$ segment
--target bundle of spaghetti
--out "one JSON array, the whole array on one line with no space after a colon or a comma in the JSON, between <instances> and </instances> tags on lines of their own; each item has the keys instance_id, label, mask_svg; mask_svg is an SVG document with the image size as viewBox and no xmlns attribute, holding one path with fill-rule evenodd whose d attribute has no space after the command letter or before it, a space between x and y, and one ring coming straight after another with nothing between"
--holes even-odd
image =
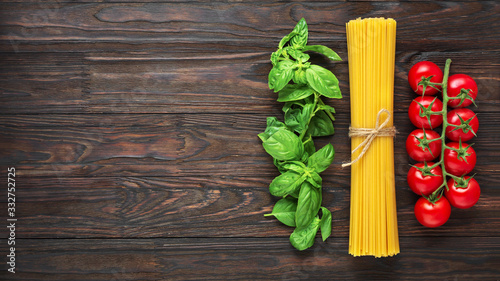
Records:
<instances>
[{"instance_id":1,"label":"bundle of spaghetti","mask_svg":"<svg viewBox=\"0 0 500 281\"><path fill-rule=\"evenodd\" d=\"M383 134L374 137L368 148L360 158L351 165L351 199L350 220L349 253L354 256L370 256L381 257L392 256L399 253L399 246L395 189L393 136ZM386 127L393 127L393 102L395 55L396 21L392 19L376 18L358 19L349 21L346 25L347 35L351 109L351 129L362 128L374 128L382 122L387 120ZM351 136L351 146L354 151L367 137L365 136ZM351 158L355 159L362 153L361 148L352 153ZM377 124L377 115L381 120Z\"/></svg>"}]
</instances>

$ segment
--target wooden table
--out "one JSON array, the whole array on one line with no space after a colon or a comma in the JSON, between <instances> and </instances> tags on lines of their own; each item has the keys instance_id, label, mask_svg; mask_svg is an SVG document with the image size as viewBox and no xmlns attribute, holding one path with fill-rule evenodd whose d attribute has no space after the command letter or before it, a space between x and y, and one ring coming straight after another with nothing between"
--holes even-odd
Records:
<instances>
[{"instance_id":1,"label":"wooden table","mask_svg":"<svg viewBox=\"0 0 500 281\"><path fill-rule=\"evenodd\" d=\"M499 4L493 1L393 2L347 1L282 2L248 1L145 1L54 1L17 0L0 3L0 86L1 150L0 161L3 177L1 219L1 279L7 280L413 280L500 280L500 112L499 108L500 50ZM291 229L262 214L269 213L275 201L267 187L277 172L256 135L264 130L267 115L282 118L281 105L267 86L267 75L271 68L269 58L281 38L290 31L302 16L309 24L311 44L324 44L337 51L344 61L337 64L315 55L313 61L333 71L339 79L344 98L327 102L337 109L336 135L317 140L317 147L332 142L337 152L334 164L324 174L324 205L333 212L333 235L324 244L318 235L314 247L301 253L290 246L288 239ZM398 21L395 84L395 123L399 132L395 140L396 181L401 253L394 258L351 257L348 252L350 169L339 166L349 158L348 126L350 118L345 23L357 17L394 17ZM437 229L424 228L415 220L412 209L418 197L410 191L405 179L410 163L403 144L412 128L406 112L413 95L405 78L410 67L418 61L431 60L443 67L447 58L453 59L451 73L467 73L478 82L477 110L481 125L474 146L480 159L474 171L483 191L480 201L470 210L453 209L450 221ZM7 227L7 168L16 170L15 274L7 273L8 237L13 234Z\"/></svg>"}]
</instances>

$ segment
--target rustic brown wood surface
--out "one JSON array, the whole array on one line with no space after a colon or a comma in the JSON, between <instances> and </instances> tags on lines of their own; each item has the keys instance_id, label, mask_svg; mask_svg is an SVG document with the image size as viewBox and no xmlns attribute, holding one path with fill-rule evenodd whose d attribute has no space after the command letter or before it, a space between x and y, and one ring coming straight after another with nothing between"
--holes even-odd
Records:
<instances>
[{"instance_id":1,"label":"rustic brown wood surface","mask_svg":"<svg viewBox=\"0 0 500 281\"><path fill-rule=\"evenodd\" d=\"M0 204L0 280L500 280L500 5L494 1L293 1L289 2L261 1L56 1L18 0L0 2L0 165L3 181ZM344 61L335 64L318 55L311 58L337 75L344 99L326 102L336 108L335 136L316 140L317 147L332 142L336 151L335 163L323 173L324 187L323 203L333 214L333 236L323 243L318 235L314 247L300 253L287 242L291 229L262 214L269 213L277 199L268 194L268 184L278 174L256 135L264 130L267 116L282 116L281 105L267 85L271 52L302 16L308 21L311 44L324 44L337 51ZM349 159L350 141L347 135L350 111L345 22L356 17L394 17L398 21L395 84L395 124L399 132L395 140L396 182L401 254L391 258L351 257L348 253L350 170L339 165ZM413 206L418 197L409 190L406 179L410 161L403 144L413 128L405 111L414 97L405 78L410 67L420 60L431 60L443 67L447 57L453 60L451 72L470 74L478 83L477 109L481 129L474 141L479 161L474 171L482 189L481 200L470 210L453 209L450 221L436 229L423 228L413 216ZM7 272L8 238L12 233L7 228L7 167L16 168L16 274Z\"/></svg>"}]
</instances>

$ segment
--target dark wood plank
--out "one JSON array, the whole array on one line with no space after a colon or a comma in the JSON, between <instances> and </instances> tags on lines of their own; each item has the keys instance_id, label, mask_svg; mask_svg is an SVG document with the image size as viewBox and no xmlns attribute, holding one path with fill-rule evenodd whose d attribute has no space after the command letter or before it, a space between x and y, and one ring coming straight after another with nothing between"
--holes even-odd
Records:
<instances>
[{"instance_id":1,"label":"dark wood plank","mask_svg":"<svg viewBox=\"0 0 500 281\"><path fill-rule=\"evenodd\" d=\"M55 3L73 3L76 1L66 0L55 0L47 4L43 2L36 0L0 0L0 3L32 3L36 5L40 5L45 8L51 8L50 4ZM209 3L212 1L206 0L148 0L147 3L182 3L186 4L195 3ZM313 2L348 2L352 3L361 2L394 2L394 0L332 0L316 0ZM107 0L106 3L137 3L137 0ZM226 0L225 3L256 3L256 1L247 0ZM398 2L433 2L436 0L402 0ZM77 1L83 3L101 3L103 0L87 0L83 1ZM475 0L461 0L457 2L477 1ZM258 4L262 3L271 2L273 1L262 1L257 2ZM287 1L300 3L301 1L297 0Z\"/></svg>"},{"instance_id":2,"label":"dark wood plank","mask_svg":"<svg viewBox=\"0 0 500 281\"><path fill-rule=\"evenodd\" d=\"M500 5L493 1L344 1L283 1L150 1L146 3L124 0L74 2L64 1L1 0L0 5L0 171L12 166L17 168L16 242L18 274L8 274L3 262L0 279L21 280L365 280L498 280L500 251L500 134L498 124L500 99L499 22ZM316 140L318 147L333 141L337 154L334 165L324 173L324 205L333 211L333 236L324 244L318 235L315 247L301 253L293 249L287 239L292 229L262 214L269 212L276 200L268 192L268 183L278 174L256 135L264 129L266 116L282 116L280 105L267 87L267 74L270 69L269 56L279 40L304 16L310 25L310 43L328 45L346 59L345 22L356 17L393 16L398 22L395 91L395 123L400 133L395 140L396 182L401 254L389 259L353 258L348 255L350 169L341 169L339 164L349 159L349 106L347 61L334 64L317 55L312 58L339 76L344 99L327 102L337 108L336 136ZM406 82L407 71L416 61L431 60L443 66L446 58L453 59L452 73L466 72L479 83L478 112L481 124L475 147L480 160L474 172L482 188L481 200L470 210L453 209L450 221L438 229L423 228L415 219L412 208L418 197L407 188L406 177L410 162L403 144L412 128L405 111L413 96ZM7 210L4 189L0 201L0 209ZM0 243L0 254L8 254L7 243ZM0 237L7 237L7 228L2 227Z\"/></svg>"},{"instance_id":3,"label":"dark wood plank","mask_svg":"<svg viewBox=\"0 0 500 281\"><path fill-rule=\"evenodd\" d=\"M438 51L472 49L497 49L498 34L490 30L498 27L497 15L500 8L494 1L452 2L407 2L382 5L368 2L358 2L354 5L346 2L327 3L323 2L301 3L278 3L271 2L217 3L166 3L70 4L62 3L33 5L28 3L3 3L0 12L1 24L9 27L2 32L0 51L59 50L67 51L96 50L113 50L155 48L185 50L202 47L224 46L226 51L237 51L243 45L248 45L267 48L272 47L301 17L305 17L312 28L312 37L323 43L345 41L345 22L358 17L374 17L383 16L396 18L399 24L398 35L400 46L410 47L429 48ZM463 17L474 18L482 20L463 20ZM479 36L482 44L475 44ZM425 22L425 28L421 27Z\"/></svg>"},{"instance_id":4,"label":"dark wood plank","mask_svg":"<svg viewBox=\"0 0 500 281\"><path fill-rule=\"evenodd\" d=\"M332 240L327 243L318 243L312 248L303 252L294 251L286 240L274 238L260 239L249 238L221 239L108 239L104 240L98 239L25 239L19 240L17 270L16 274L9 274L9 280L223 280L421 280L497 280L500 275L498 264L500 239L496 237L469 238L465 241L456 237L408 237L401 240L402 253L394 257L382 259L367 257L355 258L347 254L348 242L346 238ZM5 247L3 242L0 248L4 252Z\"/></svg>"},{"instance_id":5,"label":"dark wood plank","mask_svg":"<svg viewBox=\"0 0 500 281\"><path fill-rule=\"evenodd\" d=\"M269 194L268 187L271 177L241 178L228 175L227 177L192 177L152 178L136 177L44 178L17 176L16 183L18 187L16 191L17 203L16 214L19 220L16 234L18 238L88 238L119 237L140 238L165 237L281 237L286 240L292 229L283 225L276 220L262 215L270 212L277 199ZM444 227L433 229L424 228L416 220L413 213L413 207L418 197L409 190L404 178L399 177L397 183L398 222L401 237L410 236L461 236L465 237L500 236L500 190L498 186L499 176L478 175L477 179L482 185L481 199L475 206L467 210L453 209L451 218ZM323 204L333 212L333 237L347 237L349 230L350 191L348 174L336 173L335 176L324 177L323 192ZM1 228L0 234L7 236L7 228ZM6 203L0 203L0 207L6 209Z\"/></svg>"},{"instance_id":6,"label":"dark wood plank","mask_svg":"<svg viewBox=\"0 0 500 281\"><path fill-rule=\"evenodd\" d=\"M0 105L1 114L80 113L180 113L188 112L209 113L254 113L281 114L275 94L267 88L267 75L271 67L268 56L275 48L263 52L234 54L236 53L201 53L179 54L174 52L141 54L137 53L6 53L0 54L0 91L2 98ZM397 111L404 111L414 96L407 82L407 72L414 63L423 60L432 60L443 67L446 57L453 60L452 73L466 73L477 81L479 95L477 99L478 112L490 111L495 112L500 104L500 94L498 93L500 68L498 52L494 51L446 52L402 52L397 53L397 60L395 78L395 102ZM327 62L324 57L313 56L314 61L332 70L338 77L344 98L334 102L338 112L349 112L349 82L347 62L335 63ZM348 57L341 47L340 56Z\"/></svg>"},{"instance_id":7,"label":"dark wood plank","mask_svg":"<svg viewBox=\"0 0 500 281\"><path fill-rule=\"evenodd\" d=\"M19 175L60 177L91 176L197 176L270 177L275 175L276 170L272 163L270 156L266 154L257 135L265 129L266 116L247 114L234 115L192 114L150 114L146 115L128 114L107 114L103 115L46 115L0 116L0 165L17 167ZM478 115L481 123L477 138L473 140L479 160L474 171L482 175L498 173L499 145L497 121L500 117L500 112L492 113L485 112ZM338 112L336 122L336 136L316 139L318 149L330 141L337 151L333 166L326 172L326 176L346 175L348 170L342 171L339 164L349 160L350 150L350 141L348 137L348 127L350 116L348 112ZM406 113L396 113L395 118L399 133L395 140L395 163L397 168L396 175L405 178L409 160L404 145L407 136L413 129Z\"/></svg>"}]
</instances>

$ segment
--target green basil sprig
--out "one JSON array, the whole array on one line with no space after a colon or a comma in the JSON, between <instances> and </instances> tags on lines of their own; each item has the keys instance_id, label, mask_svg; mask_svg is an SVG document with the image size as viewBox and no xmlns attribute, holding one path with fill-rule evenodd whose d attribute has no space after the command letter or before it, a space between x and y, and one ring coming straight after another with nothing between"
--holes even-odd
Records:
<instances>
[{"instance_id":1,"label":"green basil sprig","mask_svg":"<svg viewBox=\"0 0 500 281\"><path fill-rule=\"evenodd\" d=\"M320 229L323 242L331 235L332 221L332 213L326 208L321 206L322 200L322 180L320 173L327 169L333 161L335 152L331 143L316 151L312 137L331 136L334 132L333 124L335 109L323 102L322 97L339 99L342 97L337 79L333 73L327 69L309 62L310 56L307 52L317 52L334 61L342 61L337 53L325 46L319 45L307 45L308 29L306 21L302 18L291 32L282 38L278 45L278 50L272 53L270 60L273 66L269 74L268 81L269 88L278 94L277 101L283 102L284 122L279 121L276 117L268 117L266 130L258 135L262 141L264 150L272 156L275 165L281 174L270 183L269 190L271 195L281 197L275 204L271 213L264 216L273 216L285 225L296 228L290 236L290 243L299 250L307 249L313 245L316 234Z\"/></svg>"}]
</instances>

